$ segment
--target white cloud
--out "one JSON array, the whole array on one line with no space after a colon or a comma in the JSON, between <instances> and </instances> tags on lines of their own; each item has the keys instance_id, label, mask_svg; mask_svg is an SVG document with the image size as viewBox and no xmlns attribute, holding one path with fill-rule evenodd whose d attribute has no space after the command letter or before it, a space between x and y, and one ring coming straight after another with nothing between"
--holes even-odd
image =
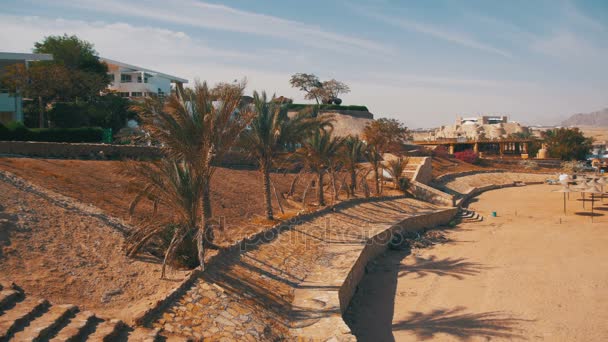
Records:
<instances>
[{"instance_id":1,"label":"white cloud","mask_svg":"<svg viewBox=\"0 0 608 342\"><path fill-rule=\"evenodd\" d=\"M575 60L581 63L588 63L591 61L601 61L608 57L608 49L591 43L581 36L569 31L560 31L544 39L540 39L535 42L532 47L535 50L540 52L557 58Z\"/></svg>"},{"instance_id":2,"label":"white cloud","mask_svg":"<svg viewBox=\"0 0 608 342\"><path fill-rule=\"evenodd\" d=\"M0 39L3 50L26 52L31 50L35 42L41 40L46 36L51 35L74 34L85 40L92 42L101 56L151 68L162 68L164 62L172 60L182 61L207 59L253 59L257 57L240 51L220 49L208 46L205 42L193 38L183 32L121 23L87 22L76 20L54 19L35 17L24 17L0 15Z\"/></svg>"},{"instance_id":3,"label":"white cloud","mask_svg":"<svg viewBox=\"0 0 608 342\"><path fill-rule=\"evenodd\" d=\"M512 58L512 54L506 51L481 42L470 35L452 30L447 30L434 25L427 24L403 18L398 18L381 14L365 8L360 7L352 4L350 8L362 15L366 16L399 28L420 33L442 40L465 47L503 56L503 57Z\"/></svg>"},{"instance_id":4,"label":"white cloud","mask_svg":"<svg viewBox=\"0 0 608 342\"><path fill-rule=\"evenodd\" d=\"M589 16L581 11L575 4L570 1L563 1L563 11L568 19L572 22L576 23L579 26L603 33L606 33L607 27L599 21Z\"/></svg>"},{"instance_id":5,"label":"white cloud","mask_svg":"<svg viewBox=\"0 0 608 342\"><path fill-rule=\"evenodd\" d=\"M77 1L67 0L57 0L53 3L68 8L77 8L91 10L101 13L108 13L148 19L179 25L265 36L283 39L309 46L337 51L347 48L361 51L391 53L393 49L373 41L328 31L318 27L273 16L240 10L224 5L214 4L193 0L175 0L171 1L147 0L136 6L121 0L81 0Z\"/></svg>"}]
</instances>

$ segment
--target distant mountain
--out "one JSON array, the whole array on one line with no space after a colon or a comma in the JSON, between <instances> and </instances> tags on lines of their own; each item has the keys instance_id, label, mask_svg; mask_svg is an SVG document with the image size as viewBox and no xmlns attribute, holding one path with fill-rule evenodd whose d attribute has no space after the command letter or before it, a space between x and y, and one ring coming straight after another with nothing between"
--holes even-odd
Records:
<instances>
[{"instance_id":1,"label":"distant mountain","mask_svg":"<svg viewBox=\"0 0 608 342\"><path fill-rule=\"evenodd\" d=\"M608 108L602 110L590 113L584 114L582 113L573 115L569 118L561 122L561 126L593 126L600 127L598 126L608 127Z\"/></svg>"}]
</instances>

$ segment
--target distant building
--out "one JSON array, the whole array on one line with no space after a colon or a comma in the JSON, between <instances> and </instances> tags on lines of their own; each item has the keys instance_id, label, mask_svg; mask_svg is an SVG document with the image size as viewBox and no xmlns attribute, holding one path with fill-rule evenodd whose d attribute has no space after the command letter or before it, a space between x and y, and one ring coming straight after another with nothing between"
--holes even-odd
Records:
<instances>
[{"instance_id":1,"label":"distant building","mask_svg":"<svg viewBox=\"0 0 608 342\"><path fill-rule=\"evenodd\" d=\"M105 58L100 58L100 61L105 62L108 66L111 82L108 89L116 92L119 96L127 98L137 98L154 95L155 96L163 97L171 93L171 84L174 84L176 88L183 89L183 84L188 83L188 80L148 69Z\"/></svg>"},{"instance_id":2,"label":"distant building","mask_svg":"<svg viewBox=\"0 0 608 342\"><path fill-rule=\"evenodd\" d=\"M491 124L508 123L508 116L478 116L476 117L459 117L456 121L456 125L471 124L483 125L486 124Z\"/></svg>"},{"instance_id":3,"label":"distant building","mask_svg":"<svg viewBox=\"0 0 608 342\"><path fill-rule=\"evenodd\" d=\"M6 124L11 121L23 121L23 99L18 91L14 94L5 89L0 89L0 123ZM29 62L36 61L48 61L53 59L53 55L47 54L17 53L6 52L0 52L0 78L6 70L6 67L17 64L23 64L27 69Z\"/></svg>"}]
</instances>

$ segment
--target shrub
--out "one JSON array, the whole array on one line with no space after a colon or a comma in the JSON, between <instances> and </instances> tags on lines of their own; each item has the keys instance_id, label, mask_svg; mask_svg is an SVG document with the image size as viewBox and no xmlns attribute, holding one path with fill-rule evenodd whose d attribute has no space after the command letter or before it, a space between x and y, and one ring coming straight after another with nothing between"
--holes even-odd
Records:
<instances>
[{"instance_id":1,"label":"shrub","mask_svg":"<svg viewBox=\"0 0 608 342\"><path fill-rule=\"evenodd\" d=\"M477 153L476 153L472 150L467 150L460 152L456 152L454 153L454 157L459 160L463 161L467 163L474 164L478 162L479 158Z\"/></svg>"},{"instance_id":2,"label":"shrub","mask_svg":"<svg viewBox=\"0 0 608 342\"><path fill-rule=\"evenodd\" d=\"M529 170L537 170L540 168L537 162L530 160L523 160L519 163L524 169Z\"/></svg>"},{"instance_id":3,"label":"shrub","mask_svg":"<svg viewBox=\"0 0 608 342\"><path fill-rule=\"evenodd\" d=\"M574 173L583 171L585 169L585 165L583 162L577 161L567 161L561 163L561 169L565 172L570 173Z\"/></svg>"},{"instance_id":4,"label":"shrub","mask_svg":"<svg viewBox=\"0 0 608 342\"><path fill-rule=\"evenodd\" d=\"M103 129L98 127L66 128L43 128L29 129L20 123L9 123L4 129L0 129L0 141L26 141L49 142L68 142L72 143L85 142L101 142L103 137Z\"/></svg>"},{"instance_id":5,"label":"shrub","mask_svg":"<svg viewBox=\"0 0 608 342\"><path fill-rule=\"evenodd\" d=\"M403 177L399 179L399 186L401 191L406 192L408 191L411 185L410 179L406 177Z\"/></svg>"},{"instance_id":6,"label":"shrub","mask_svg":"<svg viewBox=\"0 0 608 342\"><path fill-rule=\"evenodd\" d=\"M322 104L318 107L323 110L343 110L364 111L368 111L368 108L365 106L352 105L346 106L334 104ZM288 104L287 107L288 110L301 110L310 107L315 106L310 104Z\"/></svg>"}]
</instances>

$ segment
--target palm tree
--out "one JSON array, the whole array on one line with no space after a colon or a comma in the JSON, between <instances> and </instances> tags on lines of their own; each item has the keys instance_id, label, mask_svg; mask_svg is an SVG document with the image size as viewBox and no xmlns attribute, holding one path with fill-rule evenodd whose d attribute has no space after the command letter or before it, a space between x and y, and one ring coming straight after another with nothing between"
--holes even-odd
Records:
<instances>
[{"instance_id":1,"label":"palm tree","mask_svg":"<svg viewBox=\"0 0 608 342\"><path fill-rule=\"evenodd\" d=\"M309 137L302 142L302 147L295 153L304 163L305 167L317 174L318 198L319 207L325 205L323 189L323 178L329 167L331 167L341 148L343 139L332 136L332 130L318 129Z\"/></svg>"},{"instance_id":2,"label":"palm tree","mask_svg":"<svg viewBox=\"0 0 608 342\"><path fill-rule=\"evenodd\" d=\"M354 196L356 188L356 175L357 171L358 163L362 158L366 147L365 143L356 136L348 136L344 141L344 165L350 175L350 194Z\"/></svg>"},{"instance_id":3,"label":"palm tree","mask_svg":"<svg viewBox=\"0 0 608 342\"><path fill-rule=\"evenodd\" d=\"M143 200L150 200L154 205L154 212L148 223L141 226L128 237L127 241L129 245L127 252L129 256L134 256L148 240L156 236L172 231L170 242L166 250L162 265L161 278L165 278L165 269L168 261L174 259L178 247L186 237L196 231L200 221L201 211L202 181L201 175L191 169L188 164L175 162L168 159L164 159L154 164L133 162L127 162L124 173L129 177L136 190L137 194L131 203L130 212L132 216L136 208ZM165 220L156 216L157 209L160 205L166 208L174 215L171 219Z\"/></svg>"},{"instance_id":4,"label":"palm tree","mask_svg":"<svg viewBox=\"0 0 608 342\"><path fill-rule=\"evenodd\" d=\"M403 188L401 183L402 177L403 172L405 171L406 167L409 162L409 158L399 157L397 159L393 159L388 161L387 165L384 166L384 169L388 172L391 177L396 189L400 189L404 191L408 189Z\"/></svg>"},{"instance_id":5,"label":"palm tree","mask_svg":"<svg viewBox=\"0 0 608 342\"><path fill-rule=\"evenodd\" d=\"M270 173L273 164L279 153L286 150L287 145L296 143L320 128L329 124L327 120L318 118L311 112L301 112L290 118L287 114L287 107L278 102L274 96L269 102L265 92L254 92L253 108L255 115L248 127L241 135L241 146L258 160L259 167L263 177L264 198L266 206L266 217L270 220L274 219L271 194Z\"/></svg>"},{"instance_id":6,"label":"palm tree","mask_svg":"<svg viewBox=\"0 0 608 342\"><path fill-rule=\"evenodd\" d=\"M382 161L382 157L376 146L369 144L366 149L364 153L366 160L370 163L371 167L374 172L375 180L376 195L380 195L380 178L381 176L379 172L381 165Z\"/></svg>"},{"instance_id":7,"label":"palm tree","mask_svg":"<svg viewBox=\"0 0 608 342\"><path fill-rule=\"evenodd\" d=\"M200 266L204 271L204 264L205 244L210 245L212 237L210 222L212 215L210 198L211 180L216 168L226 152L234 145L240 135L252 118L252 113L249 107L242 105L241 98L245 86L244 82L237 84L223 85L214 89L209 89L206 83L196 82L193 91L173 95L167 98L164 104L155 99L146 98L142 103L132 106L143 121L144 127L155 141L159 142L166 157L170 160L186 164L190 171L195 170L200 177L202 216L196 239Z\"/></svg>"}]
</instances>

